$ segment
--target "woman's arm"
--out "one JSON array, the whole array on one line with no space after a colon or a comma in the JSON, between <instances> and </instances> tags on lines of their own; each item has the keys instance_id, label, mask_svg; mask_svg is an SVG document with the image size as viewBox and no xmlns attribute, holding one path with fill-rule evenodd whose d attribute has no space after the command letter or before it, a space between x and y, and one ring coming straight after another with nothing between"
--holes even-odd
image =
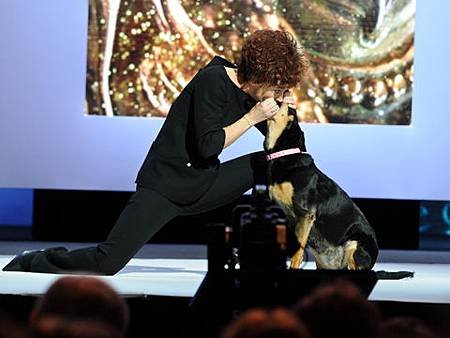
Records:
<instances>
[{"instance_id":1,"label":"woman's arm","mask_svg":"<svg viewBox=\"0 0 450 338\"><path fill-rule=\"evenodd\" d=\"M258 103L247 113L243 117L232 124L223 128L225 135L225 139L223 148L225 148L231 144L245 132L251 127L259 123L264 121L268 118L272 117L276 112L278 110L278 106L273 97L269 97L263 101Z\"/></svg>"},{"instance_id":2,"label":"woman's arm","mask_svg":"<svg viewBox=\"0 0 450 338\"><path fill-rule=\"evenodd\" d=\"M225 132L225 139L224 148L228 147L230 145L235 141L244 133L250 128L252 127L252 125L247 115L247 114L242 117L242 118L227 126L223 128Z\"/></svg>"}]
</instances>

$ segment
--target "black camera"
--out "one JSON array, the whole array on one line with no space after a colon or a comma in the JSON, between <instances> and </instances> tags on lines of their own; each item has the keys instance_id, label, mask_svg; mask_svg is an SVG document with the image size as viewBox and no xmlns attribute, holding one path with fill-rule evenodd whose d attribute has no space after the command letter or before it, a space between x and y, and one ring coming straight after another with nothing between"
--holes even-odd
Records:
<instances>
[{"instance_id":1,"label":"black camera","mask_svg":"<svg viewBox=\"0 0 450 338\"><path fill-rule=\"evenodd\" d=\"M251 275L260 278L278 273L287 268L286 240L286 222L283 211L269 199L266 185L256 185L253 190L250 204L236 206L232 213L232 225L227 227L224 223L216 224L209 224L208 229L208 272L219 274L226 272L239 272L240 276Z\"/></svg>"},{"instance_id":2,"label":"black camera","mask_svg":"<svg viewBox=\"0 0 450 338\"><path fill-rule=\"evenodd\" d=\"M369 294L377 280L374 271L347 271L304 269L288 269L288 258L296 252L300 246L293 231L287 226L284 211L270 199L265 185L256 185L253 190L250 204L238 205L233 209L231 226L223 223L210 224L207 229L208 245L207 251L208 261L208 272L189 304L193 312L194 316L198 316L199 323L212 332L238 312L254 307L291 306L296 300L310 291L321 282L334 280L341 277L348 278Z\"/></svg>"}]
</instances>

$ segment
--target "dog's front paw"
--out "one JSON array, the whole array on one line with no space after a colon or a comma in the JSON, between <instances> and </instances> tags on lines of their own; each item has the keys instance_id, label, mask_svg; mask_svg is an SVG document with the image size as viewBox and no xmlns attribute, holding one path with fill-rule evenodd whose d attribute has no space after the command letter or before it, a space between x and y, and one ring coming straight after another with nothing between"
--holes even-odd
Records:
<instances>
[{"instance_id":1,"label":"dog's front paw","mask_svg":"<svg viewBox=\"0 0 450 338\"><path fill-rule=\"evenodd\" d=\"M301 264L303 260L303 254L302 249L300 249L292 256L290 265L290 269L299 269Z\"/></svg>"}]
</instances>

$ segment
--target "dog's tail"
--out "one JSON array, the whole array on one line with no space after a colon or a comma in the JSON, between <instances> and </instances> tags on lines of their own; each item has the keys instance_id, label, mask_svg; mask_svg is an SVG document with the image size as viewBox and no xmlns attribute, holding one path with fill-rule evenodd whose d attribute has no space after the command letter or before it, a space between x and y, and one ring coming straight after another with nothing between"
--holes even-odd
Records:
<instances>
[{"instance_id":1,"label":"dog's tail","mask_svg":"<svg viewBox=\"0 0 450 338\"><path fill-rule=\"evenodd\" d=\"M414 277L414 272L412 271L390 271L380 270L375 272L378 279L385 280L394 280L406 278L410 278Z\"/></svg>"}]
</instances>

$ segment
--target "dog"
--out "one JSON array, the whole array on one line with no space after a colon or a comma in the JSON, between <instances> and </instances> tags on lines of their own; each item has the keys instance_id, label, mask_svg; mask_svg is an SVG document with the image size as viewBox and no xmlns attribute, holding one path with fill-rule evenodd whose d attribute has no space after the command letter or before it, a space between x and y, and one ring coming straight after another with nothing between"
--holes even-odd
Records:
<instances>
[{"instance_id":1,"label":"dog","mask_svg":"<svg viewBox=\"0 0 450 338\"><path fill-rule=\"evenodd\" d=\"M317 269L330 269L369 270L374 266L378 253L378 246L375 233L363 213L342 188L317 168L311 155L306 152L305 139L304 134L299 125L295 109L289 107L286 102L278 103L279 108L276 114L267 120L267 131L264 141L264 148L268 163L268 196L279 205L286 215L288 227L295 233L300 247L291 258L290 269L299 269L303 260L305 247L309 247L314 256Z\"/></svg>"}]
</instances>

